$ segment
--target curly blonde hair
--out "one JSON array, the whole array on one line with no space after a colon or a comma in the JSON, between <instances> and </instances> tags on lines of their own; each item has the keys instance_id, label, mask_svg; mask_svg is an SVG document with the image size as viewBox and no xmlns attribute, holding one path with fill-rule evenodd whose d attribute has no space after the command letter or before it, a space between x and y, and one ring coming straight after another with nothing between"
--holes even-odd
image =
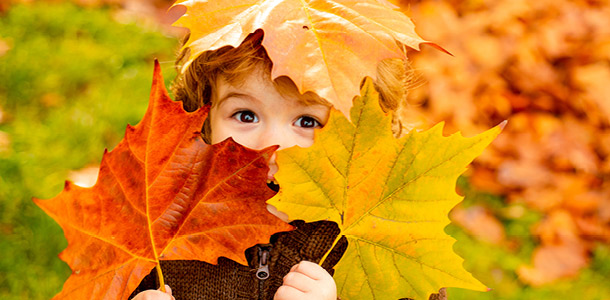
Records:
<instances>
[{"instance_id":1,"label":"curly blonde hair","mask_svg":"<svg viewBox=\"0 0 610 300\"><path fill-rule=\"evenodd\" d=\"M204 52L198 57L182 72L182 64L190 55L188 48L183 49L179 54L176 61L176 68L178 73L171 87L177 101L182 101L186 111L193 111L205 105L210 104L214 96L215 86L218 79L222 78L231 84L237 85L243 82L246 76L259 68L264 71L264 76L271 78L272 63L265 49L261 44L263 36L262 30L257 30L246 38L239 47L226 46L216 50ZM380 96L380 106L386 112L393 112L396 135L401 135L402 129L399 116L396 112L406 103L406 95L412 78L406 59L386 59L379 63L377 69L377 79L374 83L376 89ZM285 76L281 76L273 80L274 85L282 95L295 95L305 103L323 104L330 106L329 102L312 92L300 93L292 80ZM209 123L205 122L202 134L208 143L210 134ZM188 39L188 34L183 40L183 45Z\"/></svg>"}]
</instances>

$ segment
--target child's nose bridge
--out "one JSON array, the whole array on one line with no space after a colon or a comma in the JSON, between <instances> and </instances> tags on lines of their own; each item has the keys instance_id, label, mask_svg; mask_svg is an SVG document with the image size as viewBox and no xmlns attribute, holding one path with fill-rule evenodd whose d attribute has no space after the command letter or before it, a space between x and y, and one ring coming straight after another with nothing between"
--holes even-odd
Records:
<instances>
[{"instance_id":1,"label":"child's nose bridge","mask_svg":"<svg viewBox=\"0 0 610 300\"><path fill-rule=\"evenodd\" d=\"M291 132L289 128L285 128L282 126L269 126L264 132L261 138L262 142L261 148L270 147L268 146L278 145L280 149L288 148L293 146L297 144L296 140L293 133Z\"/></svg>"}]
</instances>

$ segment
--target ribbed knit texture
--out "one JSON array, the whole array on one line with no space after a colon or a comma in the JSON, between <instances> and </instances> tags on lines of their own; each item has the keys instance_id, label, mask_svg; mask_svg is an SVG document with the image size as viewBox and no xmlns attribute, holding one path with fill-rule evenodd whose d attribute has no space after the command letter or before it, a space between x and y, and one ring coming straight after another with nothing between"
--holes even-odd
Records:
<instances>
[{"instance_id":1,"label":"ribbed knit texture","mask_svg":"<svg viewBox=\"0 0 610 300\"><path fill-rule=\"evenodd\" d=\"M173 261L161 261L161 268L163 272L165 283L171 287L172 293L177 300L220 299L273 299L275 292L282 284L283 277L289 272L292 266L303 260L318 262L331 246L340 231L334 222L324 221L309 223L294 220L291 224L297 228L293 231L277 233L271 237L269 244L259 246L271 246L268 265L270 276L265 280L259 280L255 275L259 261L258 253L259 245L247 249L245 254L250 266L245 266L223 257L219 258L217 265L207 263L199 261L177 260ZM333 275L332 269L341 257L347 246L346 238L342 238L322 266ZM156 272L154 268L134 292L131 297L144 290L151 289L157 289L159 285Z\"/></svg>"},{"instance_id":2,"label":"ribbed knit texture","mask_svg":"<svg viewBox=\"0 0 610 300\"><path fill-rule=\"evenodd\" d=\"M161 261L161 266L165 282L171 287L173 296L178 300L223 299L273 299L274 294L282 284L283 277L290 271L291 267L303 260L318 262L331 246L340 231L336 223L328 221L323 221L308 223L296 220L290 223L297 228L293 231L277 233L271 237L269 244L257 245L247 249L244 253L250 266L244 266L224 257L219 258L217 265L199 261L185 260ZM335 273L333 269L347 248L347 240L343 237L338 243L322 265L331 275ZM259 260L259 247L270 247L269 268L269 278L260 281L256 276ZM160 288L155 268L132 293L131 298L141 291ZM440 294L434 294L430 296L429 300L447 300L444 289Z\"/></svg>"}]
</instances>

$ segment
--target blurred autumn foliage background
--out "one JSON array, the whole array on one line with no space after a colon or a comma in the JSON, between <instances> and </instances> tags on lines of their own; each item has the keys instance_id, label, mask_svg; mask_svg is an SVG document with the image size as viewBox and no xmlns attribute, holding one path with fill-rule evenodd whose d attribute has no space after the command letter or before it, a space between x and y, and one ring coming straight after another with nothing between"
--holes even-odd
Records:
<instances>
[{"instance_id":1,"label":"blurred autumn foliage background","mask_svg":"<svg viewBox=\"0 0 610 300\"><path fill-rule=\"evenodd\" d=\"M401 2L416 23L418 31L422 36L443 46L452 53L453 57L439 55L430 50L412 54L413 67L421 74L421 85L412 94L410 100L415 116L422 126L442 121L447 123L447 132L461 131L469 136L508 119L508 124L504 131L468 173L470 188L499 197L501 205L484 201L468 201L453 211L452 219L476 239L515 253L523 246L525 232L507 232L505 224L523 217L529 212L539 214L539 218L528 226L534 245L530 259L521 262L512 270L523 284L540 287L562 280L577 278L584 269L590 268L596 254L607 253L610 240L610 89L610 1L520 1L430 1ZM610 299L607 291L603 298Z\"/></svg>"},{"instance_id":2,"label":"blurred autumn foliage background","mask_svg":"<svg viewBox=\"0 0 610 300\"><path fill-rule=\"evenodd\" d=\"M450 214L455 224L446 229L458 240L454 249L465 258L465 266L493 291L483 293L450 288L450 299L550 299L555 298L610 299L610 122L610 1L600 0L462 0L392 0L415 21L418 34L452 52L452 57L426 46L409 54L416 77L405 113L414 129L426 129L439 122L446 122L446 134L460 131L468 137L508 120L505 130L457 183L465 201ZM0 247L3 254L0 265L0 299L46 299L58 292L69 271L55 256L66 246L60 228L31 203L31 197L49 198L60 192L65 178L76 180L95 178L95 169L104 148L113 148L123 135L125 123L136 124L143 113L148 99L153 57L161 58L166 79L172 77L172 59L177 47L176 37L183 32L167 28L178 12L165 13L172 0L1 0L0 11Z\"/></svg>"}]
</instances>

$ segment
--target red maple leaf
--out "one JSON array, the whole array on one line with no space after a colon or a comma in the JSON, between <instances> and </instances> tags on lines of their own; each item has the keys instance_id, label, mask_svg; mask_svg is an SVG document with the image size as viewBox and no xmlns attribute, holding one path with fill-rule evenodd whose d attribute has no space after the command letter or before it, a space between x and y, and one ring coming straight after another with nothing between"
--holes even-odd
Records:
<instances>
[{"instance_id":1,"label":"red maple leaf","mask_svg":"<svg viewBox=\"0 0 610 300\"><path fill-rule=\"evenodd\" d=\"M201 139L200 132L208 110L201 109L193 113L184 112L181 103L172 101L165 90L159 65L156 61L149 107L141 122L135 126L128 126L125 137L113 151L104 153L97 182L92 188L81 188L67 181L63 191L51 200L33 200L61 225L69 244L59 257L68 263L73 272L56 298L83 299L126 299L148 273L164 259L179 259L198 260L215 263L218 257L223 256L245 264L244 250L255 244L268 242L270 236L276 232L290 230L291 226L267 212L265 201L275 193L265 185L268 169L267 162L275 147L257 151L244 148L230 139L215 145L208 145Z\"/></svg>"}]
</instances>

